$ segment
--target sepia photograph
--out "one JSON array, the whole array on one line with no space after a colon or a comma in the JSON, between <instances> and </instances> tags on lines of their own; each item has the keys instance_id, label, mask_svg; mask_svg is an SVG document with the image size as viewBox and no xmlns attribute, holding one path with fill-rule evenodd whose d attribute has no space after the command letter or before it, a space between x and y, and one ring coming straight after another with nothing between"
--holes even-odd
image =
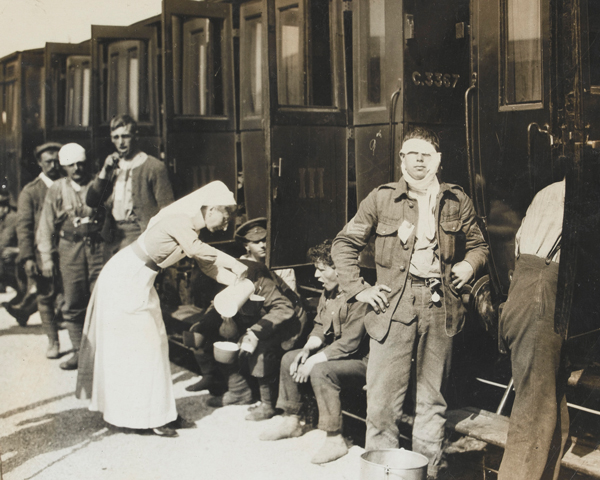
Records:
<instances>
[{"instance_id":1,"label":"sepia photograph","mask_svg":"<svg viewBox=\"0 0 600 480\"><path fill-rule=\"evenodd\" d=\"M0 0L0 480L587 480L600 479L600 263L600 0Z\"/></svg>"}]
</instances>

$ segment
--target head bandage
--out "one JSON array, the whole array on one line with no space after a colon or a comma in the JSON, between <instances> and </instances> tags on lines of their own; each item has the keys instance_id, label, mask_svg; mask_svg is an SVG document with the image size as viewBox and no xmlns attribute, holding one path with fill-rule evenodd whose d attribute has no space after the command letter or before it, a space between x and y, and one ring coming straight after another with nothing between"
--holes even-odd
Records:
<instances>
[{"instance_id":1,"label":"head bandage","mask_svg":"<svg viewBox=\"0 0 600 480\"><path fill-rule=\"evenodd\" d=\"M61 166L68 166L77 163L86 161L86 156L85 149L77 143L69 143L60 148L58 155L59 155L59 161Z\"/></svg>"}]
</instances>

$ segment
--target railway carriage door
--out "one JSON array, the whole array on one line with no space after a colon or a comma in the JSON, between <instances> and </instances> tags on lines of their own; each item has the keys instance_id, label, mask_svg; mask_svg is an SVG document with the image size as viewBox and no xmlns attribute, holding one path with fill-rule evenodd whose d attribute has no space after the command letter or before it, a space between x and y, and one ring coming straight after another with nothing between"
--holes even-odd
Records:
<instances>
[{"instance_id":1,"label":"railway carriage door","mask_svg":"<svg viewBox=\"0 0 600 480\"><path fill-rule=\"evenodd\" d=\"M45 104L45 140L64 143L73 142L79 143L87 149L91 148L91 58L89 41L82 44L47 43L45 49L45 83L46 87Z\"/></svg>"},{"instance_id":2,"label":"railway carriage door","mask_svg":"<svg viewBox=\"0 0 600 480\"><path fill-rule=\"evenodd\" d=\"M15 203L21 188L35 177L39 170L33 158L33 149L43 141L44 116L43 111L43 53L41 49L17 53L5 58L0 64L0 182L7 181L9 190Z\"/></svg>"},{"instance_id":3,"label":"railway carriage door","mask_svg":"<svg viewBox=\"0 0 600 480\"><path fill-rule=\"evenodd\" d=\"M390 131L389 126L392 94L402 85L403 71L403 30L401 26L403 22L403 2L395 0L359 0L352 3L353 35L354 134L355 142L357 201L362 201L372 189L393 180L395 155L390 155ZM393 97L396 109L402 119L404 96L400 92ZM398 142L402 135L401 127L396 126L395 146L399 147ZM392 121L397 125L396 117Z\"/></svg>"},{"instance_id":4,"label":"railway carriage door","mask_svg":"<svg viewBox=\"0 0 600 480\"><path fill-rule=\"evenodd\" d=\"M21 111L20 91L18 79L20 76L20 62L16 60L0 64L1 95L0 100L1 121L0 126L0 153L2 160L0 163L0 181L8 180L9 184L9 188L14 200L16 201L19 190L18 180L20 175L19 162L18 156L21 131L20 125L21 121L20 111Z\"/></svg>"},{"instance_id":5,"label":"railway carriage door","mask_svg":"<svg viewBox=\"0 0 600 480\"><path fill-rule=\"evenodd\" d=\"M164 0L162 16L163 30L163 81L165 109L164 132L167 158L172 165L176 180L175 188L179 196L215 180L222 180L232 191L236 192L236 135L233 62L232 25L231 5L185 0Z\"/></svg>"},{"instance_id":6,"label":"railway carriage door","mask_svg":"<svg viewBox=\"0 0 600 480\"><path fill-rule=\"evenodd\" d=\"M260 0L242 4L240 8L240 44L239 48L240 76L240 133L244 200L247 219L267 216L269 192L269 177L270 165L265 153L265 142L266 138L263 117L267 115L268 105L266 98L268 94L268 80L265 20L265 16L263 12L263 3Z\"/></svg>"},{"instance_id":7,"label":"railway carriage door","mask_svg":"<svg viewBox=\"0 0 600 480\"><path fill-rule=\"evenodd\" d=\"M99 162L103 162L105 157L114 150L110 137L109 123L113 117L119 114L128 114L137 121L140 146L145 152L160 158L160 146L158 100L157 31L154 27L136 25L124 27L98 26L92 25L92 130L93 148Z\"/></svg>"},{"instance_id":8,"label":"railway carriage door","mask_svg":"<svg viewBox=\"0 0 600 480\"><path fill-rule=\"evenodd\" d=\"M440 176L443 181L459 184L468 192L467 160L465 154L465 136L464 95L469 86L469 44L468 33L469 11L469 0L452 0L441 2L414 0L404 0L403 36L404 56L403 120L406 129L409 124L424 125L438 133L443 153Z\"/></svg>"},{"instance_id":9,"label":"railway carriage door","mask_svg":"<svg viewBox=\"0 0 600 480\"><path fill-rule=\"evenodd\" d=\"M476 76L476 88L469 94L469 121L472 127L468 132L472 140L472 187L475 191L473 196L480 213L487 221L490 246L498 284L506 295L509 284L509 271L514 267L514 237L527 208L536 192L553 181L558 169L552 159L551 147L556 128L552 116L551 78L552 66L549 0L472 0L472 75Z\"/></svg>"},{"instance_id":10,"label":"railway carriage door","mask_svg":"<svg viewBox=\"0 0 600 480\"><path fill-rule=\"evenodd\" d=\"M269 181L268 215L270 230L270 266L297 265L306 263L306 249L327 238L333 238L343 226L346 220L347 176L346 171L346 101L345 97L342 0L263 0L262 9L268 27L262 30L263 57L268 63L268 95L262 95L263 123L267 139L265 147ZM244 168L264 168L265 161L256 156L256 167L245 162Z\"/></svg>"}]
</instances>

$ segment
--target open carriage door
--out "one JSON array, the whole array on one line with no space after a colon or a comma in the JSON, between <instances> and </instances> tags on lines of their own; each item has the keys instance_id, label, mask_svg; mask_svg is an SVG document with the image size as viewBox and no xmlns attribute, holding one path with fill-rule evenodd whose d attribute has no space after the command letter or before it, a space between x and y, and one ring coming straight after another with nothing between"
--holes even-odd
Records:
<instances>
[{"instance_id":1,"label":"open carriage door","mask_svg":"<svg viewBox=\"0 0 600 480\"><path fill-rule=\"evenodd\" d=\"M508 293L509 273L514 267L514 238L528 206L536 193L554 180L559 173L554 136L557 129L553 116L554 100L551 94L551 81L553 69L553 49L550 32L550 0L472 0L471 39L472 63L471 80L473 87L467 94L467 114L471 177L471 195L487 226L495 282L504 294Z\"/></svg>"},{"instance_id":2,"label":"open carriage door","mask_svg":"<svg viewBox=\"0 0 600 480\"><path fill-rule=\"evenodd\" d=\"M46 43L45 52L45 83L46 87L45 102L45 140L63 143L74 142L78 143L88 150L91 146L91 62L90 41L80 44Z\"/></svg>"},{"instance_id":3,"label":"open carriage door","mask_svg":"<svg viewBox=\"0 0 600 480\"><path fill-rule=\"evenodd\" d=\"M232 22L231 5L185 0L164 0L162 16L163 32L163 82L165 106L164 131L167 158L173 166L176 190L179 197L214 180L223 181L232 191L236 192L236 151L233 55L232 46Z\"/></svg>"},{"instance_id":4,"label":"open carriage door","mask_svg":"<svg viewBox=\"0 0 600 480\"><path fill-rule=\"evenodd\" d=\"M265 45L268 59L268 108L265 104L264 123L266 136L266 155L270 172L270 189L268 210L269 226L269 263L271 267L305 264L307 249L327 238L333 238L342 228L346 220L347 176L346 171L346 104L344 74L344 50L341 0L264 0L262 4L267 24Z\"/></svg>"},{"instance_id":5,"label":"open carriage door","mask_svg":"<svg viewBox=\"0 0 600 480\"><path fill-rule=\"evenodd\" d=\"M157 29L153 27L134 25L127 27L101 26L92 25L92 139L93 149L100 167L108 154L114 151L114 147L110 140L110 131L109 124L114 115L127 114L136 120L138 127L138 136L141 149L151 155L161 158L159 129L157 55Z\"/></svg>"}]
</instances>

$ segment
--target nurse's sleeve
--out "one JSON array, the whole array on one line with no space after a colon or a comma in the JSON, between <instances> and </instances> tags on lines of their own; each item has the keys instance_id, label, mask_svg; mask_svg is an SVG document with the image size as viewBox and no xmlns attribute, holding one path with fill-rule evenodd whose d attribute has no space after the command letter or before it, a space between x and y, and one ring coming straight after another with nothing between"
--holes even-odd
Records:
<instances>
[{"instance_id":1,"label":"nurse's sleeve","mask_svg":"<svg viewBox=\"0 0 600 480\"><path fill-rule=\"evenodd\" d=\"M198 234L192 227L192 223L189 218L173 217L169 223L169 231L171 235L188 257L195 259L203 272L220 283L226 285L234 284L238 278L243 278L248 267L229 255L203 242L198 238Z\"/></svg>"}]
</instances>

